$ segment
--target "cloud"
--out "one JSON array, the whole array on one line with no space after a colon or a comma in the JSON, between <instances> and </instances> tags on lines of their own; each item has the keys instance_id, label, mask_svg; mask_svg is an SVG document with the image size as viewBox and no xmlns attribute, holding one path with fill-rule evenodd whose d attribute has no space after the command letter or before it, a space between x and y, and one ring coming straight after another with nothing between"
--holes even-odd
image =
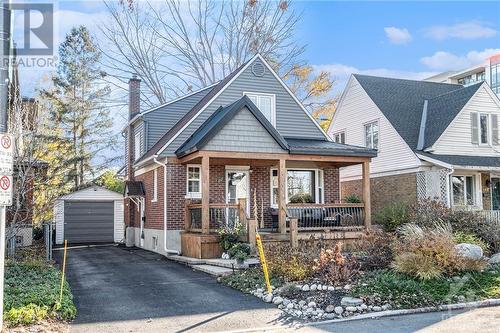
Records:
<instances>
[{"instance_id":1,"label":"cloud","mask_svg":"<svg viewBox=\"0 0 500 333\"><path fill-rule=\"evenodd\" d=\"M389 40L391 43L400 45L409 43L412 39L412 37L408 30L406 28L386 27L384 29L386 36Z\"/></svg>"},{"instance_id":2,"label":"cloud","mask_svg":"<svg viewBox=\"0 0 500 333\"><path fill-rule=\"evenodd\" d=\"M481 51L477 51L473 50L464 55L458 55L448 52L444 51L440 51L436 52L431 56L424 57L420 59L420 62L429 68L433 70L458 70L473 66L481 63L493 55L500 53L500 48L490 48Z\"/></svg>"},{"instance_id":3,"label":"cloud","mask_svg":"<svg viewBox=\"0 0 500 333\"><path fill-rule=\"evenodd\" d=\"M435 75L438 72L430 71L414 71L396 70L384 68L361 69L356 67L343 64L324 64L322 65L313 65L314 70L318 72L321 71L326 71L330 73L335 80L334 93L339 93L344 87L351 74L355 73L360 74L396 78L419 80Z\"/></svg>"},{"instance_id":4,"label":"cloud","mask_svg":"<svg viewBox=\"0 0 500 333\"><path fill-rule=\"evenodd\" d=\"M452 38L463 39L477 39L494 37L497 33L497 30L494 29L487 26L483 23L478 21L471 21L467 22L459 23L452 25L443 25L433 26L424 30L424 34L429 38L437 40L443 40Z\"/></svg>"}]
</instances>

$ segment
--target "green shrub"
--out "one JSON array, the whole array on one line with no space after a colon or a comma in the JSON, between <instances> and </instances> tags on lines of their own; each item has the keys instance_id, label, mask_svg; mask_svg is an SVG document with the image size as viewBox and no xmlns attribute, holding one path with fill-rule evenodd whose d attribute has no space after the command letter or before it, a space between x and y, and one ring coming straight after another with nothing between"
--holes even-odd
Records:
<instances>
[{"instance_id":1,"label":"green shrub","mask_svg":"<svg viewBox=\"0 0 500 333\"><path fill-rule=\"evenodd\" d=\"M482 249L485 254L489 251L489 244L474 234L470 233L467 233L460 231L453 233L453 240L455 244L466 243L473 244L478 246Z\"/></svg>"},{"instance_id":2,"label":"green shrub","mask_svg":"<svg viewBox=\"0 0 500 333\"><path fill-rule=\"evenodd\" d=\"M384 231L391 232L395 231L398 227L408 222L408 217L409 213L408 206L403 203L393 203L374 214L374 223L381 225Z\"/></svg>"},{"instance_id":3,"label":"green shrub","mask_svg":"<svg viewBox=\"0 0 500 333\"><path fill-rule=\"evenodd\" d=\"M63 296L61 304L59 304L59 296L61 276L61 272L56 268L49 265L36 262L37 263L10 264L6 266L5 275L5 291L4 304L5 318L9 325L15 325L24 323L31 318L31 323L47 318L56 318L66 320L70 320L74 318L76 314L76 309L73 302L73 298L68 284L65 282L63 290Z\"/></svg>"},{"instance_id":4,"label":"green shrub","mask_svg":"<svg viewBox=\"0 0 500 333\"><path fill-rule=\"evenodd\" d=\"M219 243L224 251L228 251L230 249L236 244L238 243L240 235L242 234L242 228L241 224L237 224L234 228L226 227L222 228L218 231L219 237Z\"/></svg>"},{"instance_id":5,"label":"green shrub","mask_svg":"<svg viewBox=\"0 0 500 333\"><path fill-rule=\"evenodd\" d=\"M355 194L351 194L344 197L344 201L347 203L360 203L362 202L361 198L357 195Z\"/></svg>"},{"instance_id":6,"label":"green shrub","mask_svg":"<svg viewBox=\"0 0 500 333\"><path fill-rule=\"evenodd\" d=\"M264 274L260 268L253 268L250 269L239 271L230 275L225 276L220 279L222 283L231 287L239 290L245 293L249 293L254 290L258 288L266 289ZM277 287L282 284L281 280L271 274L270 277L270 281L271 285Z\"/></svg>"},{"instance_id":7,"label":"green shrub","mask_svg":"<svg viewBox=\"0 0 500 333\"><path fill-rule=\"evenodd\" d=\"M231 259L232 258L233 258L239 261L246 260L249 256L251 251L250 246L246 243L238 243L232 246L228 253Z\"/></svg>"}]
</instances>

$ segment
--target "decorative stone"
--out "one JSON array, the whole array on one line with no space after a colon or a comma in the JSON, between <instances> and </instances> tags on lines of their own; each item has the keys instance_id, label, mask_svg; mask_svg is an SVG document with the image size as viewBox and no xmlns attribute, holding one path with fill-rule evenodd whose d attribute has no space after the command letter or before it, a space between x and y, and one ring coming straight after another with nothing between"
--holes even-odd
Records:
<instances>
[{"instance_id":1,"label":"decorative stone","mask_svg":"<svg viewBox=\"0 0 500 333\"><path fill-rule=\"evenodd\" d=\"M301 307L305 305L306 303L306 301L302 300L300 300L298 304L300 305L298 306L302 306Z\"/></svg>"},{"instance_id":2,"label":"decorative stone","mask_svg":"<svg viewBox=\"0 0 500 333\"><path fill-rule=\"evenodd\" d=\"M463 257L473 259L481 259L483 256L483 252L480 246L473 244L466 243L463 243L455 245L455 249L457 252L457 254Z\"/></svg>"},{"instance_id":3,"label":"decorative stone","mask_svg":"<svg viewBox=\"0 0 500 333\"><path fill-rule=\"evenodd\" d=\"M263 296L263 301L267 303L268 303L272 302L273 298L273 294L271 293L267 294Z\"/></svg>"},{"instance_id":4,"label":"decorative stone","mask_svg":"<svg viewBox=\"0 0 500 333\"><path fill-rule=\"evenodd\" d=\"M315 308L316 307L316 303L314 302L309 302L308 305L308 307L313 308Z\"/></svg>"},{"instance_id":5,"label":"decorative stone","mask_svg":"<svg viewBox=\"0 0 500 333\"><path fill-rule=\"evenodd\" d=\"M283 298L283 305L286 306L292 302L290 300L285 298L284 300Z\"/></svg>"},{"instance_id":6,"label":"decorative stone","mask_svg":"<svg viewBox=\"0 0 500 333\"><path fill-rule=\"evenodd\" d=\"M500 253L498 253L494 255L489 259L488 263L493 265L494 264L500 264Z\"/></svg>"},{"instance_id":7,"label":"decorative stone","mask_svg":"<svg viewBox=\"0 0 500 333\"><path fill-rule=\"evenodd\" d=\"M360 308L363 310L367 310L368 308L368 306L367 305L363 303L363 304L360 305Z\"/></svg>"},{"instance_id":8,"label":"decorative stone","mask_svg":"<svg viewBox=\"0 0 500 333\"><path fill-rule=\"evenodd\" d=\"M293 309L294 309L294 304L292 303L290 303L286 305L286 308L290 310Z\"/></svg>"},{"instance_id":9,"label":"decorative stone","mask_svg":"<svg viewBox=\"0 0 500 333\"><path fill-rule=\"evenodd\" d=\"M328 313L325 315L326 319L333 319L335 318L335 314L331 313Z\"/></svg>"},{"instance_id":10,"label":"decorative stone","mask_svg":"<svg viewBox=\"0 0 500 333\"><path fill-rule=\"evenodd\" d=\"M387 310L391 307L390 306L389 304L385 304L382 306L382 310L386 311Z\"/></svg>"},{"instance_id":11,"label":"decorative stone","mask_svg":"<svg viewBox=\"0 0 500 333\"><path fill-rule=\"evenodd\" d=\"M310 290L313 291L317 290L317 285L316 284L312 284L310 287Z\"/></svg>"},{"instance_id":12,"label":"decorative stone","mask_svg":"<svg viewBox=\"0 0 500 333\"><path fill-rule=\"evenodd\" d=\"M354 306L347 306L346 309L346 311L351 312L356 312L357 310L358 309Z\"/></svg>"},{"instance_id":13,"label":"decorative stone","mask_svg":"<svg viewBox=\"0 0 500 333\"><path fill-rule=\"evenodd\" d=\"M373 306L372 310L375 312L383 311L381 310L383 309L379 306Z\"/></svg>"},{"instance_id":14,"label":"decorative stone","mask_svg":"<svg viewBox=\"0 0 500 333\"><path fill-rule=\"evenodd\" d=\"M333 286L328 286L327 289L328 287L328 291L334 291L335 289L335 287Z\"/></svg>"},{"instance_id":15,"label":"decorative stone","mask_svg":"<svg viewBox=\"0 0 500 333\"><path fill-rule=\"evenodd\" d=\"M310 289L309 285L306 284L302 286L302 291L309 291Z\"/></svg>"},{"instance_id":16,"label":"decorative stone","mask_svg":"<svg viewBox=\"0 0 500 333\"><path fill-rule=\"evenodd\" d=\"M325 312L330 313L334 312L335 308L336 307L332 305L328 305L325 309Z\"/></svg>"},{"instance_id":17,"label":"decorative stone","mask_svg":"<svg viewBox=\"0 0 500 333\"><path fill-rule=\"evenodd\" d=\"M341 305L344 306L358 306L362 304L363 304L363 300L358 298L350 297L343 297L341 300Z\"/></svg>"},{"instance_id":18,"label":"decorative stone","mask_svg":"<svg viewBox=\"0 0 500 333\"><path fill-rule=\"evenodd\" d=\"M350 290L351 289L351 285L348 284L344 286L344 290Z\"/></svg>"},{"instance_id":19,"label":"decorative stone","mask_svg":"<svg viewBox=\"0 0 500 333\"><path fill-rule=\"evenodd\" d=\"M335 313L338 315L342 315L342 314L344 311L343 307L341 306L336 306L334 309Z\"/></svg>"},{"instance_id":20,"label":"decorative stone","mask_svg":"<svg viewBox=\"0 0 500 333\"><path fill-rule=\"evenodd\" d=\"M273 298L273 304L277 305L281 305L279 304L283 303L283 298L279 296L277 296Z\"/></svg>"}]
</instances>

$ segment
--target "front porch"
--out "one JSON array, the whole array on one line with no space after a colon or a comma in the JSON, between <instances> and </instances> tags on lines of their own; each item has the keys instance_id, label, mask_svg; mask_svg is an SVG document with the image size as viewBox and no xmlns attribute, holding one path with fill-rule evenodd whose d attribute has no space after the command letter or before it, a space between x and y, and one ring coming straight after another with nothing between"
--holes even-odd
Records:
<instances>
[{"instance_id":1,"label":"front porch","mask_svg":"<svg viewBox=\"0 0 500 333\"><path fill-rule=\"evenodd\" d=\"M185 229L181 236L182 255L196 258L213 258L220 257L222 251L219 245L218 231L222 228L231 228L240 223L243 230L243 240L255 248L255 235L257 230L264 241L289 241L292 246L297 246L298 240L313 237L347 240L358 238L366 228L371 228L369 165L371 157L286 154L254 154L237 152L199 151L179 159L179 163L186 164L188 188L185 201L184 214ZM338 168L350 165L361 165L363 171L362 196L359 203L347 203L342 200L339 187Z\"/></svg>"}]
</instances>

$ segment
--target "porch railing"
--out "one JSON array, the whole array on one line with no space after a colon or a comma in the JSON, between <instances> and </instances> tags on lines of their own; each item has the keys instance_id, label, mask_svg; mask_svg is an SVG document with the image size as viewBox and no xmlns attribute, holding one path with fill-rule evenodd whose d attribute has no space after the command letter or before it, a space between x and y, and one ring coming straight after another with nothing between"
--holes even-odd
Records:
<instances>
[{"instance_id":1,"label":"porch railing","mask_svg":"<svg viewBox=\"0 0 500 333\"><path fill-rule=\"evenodd\" d=\"M209 231L214 232L224 227L234 228L236 224L245 222L245 220L241 218L240 204L209 204ZM185 218L186 230L194 232L202 232L202 204L198 203L191 203L187 202L185 209Z\"/></svg>"},{"instance_id":2,"label":"porch railing","mask_svg":"<svg viewBox=\"0 0 500 333\"><path fill-rule=\"evenodd\" d=\"M482 217L488 222L493 223L500 224L500 210L480 210L475 212Z\"/></svg>"},{"instance_id":3,"label":"porch railing","mask_svg":"<svg viewBox=\"0 0 500 333\"><path fill-rule=\"evenodd\" d=\"M298 225L298 230L302 231L346 229L361 229L364 225L364 203L354 204L344 203L346 204L287 204L287 215L289 219L296 218Z\"/></svg>"}]
</instances>

